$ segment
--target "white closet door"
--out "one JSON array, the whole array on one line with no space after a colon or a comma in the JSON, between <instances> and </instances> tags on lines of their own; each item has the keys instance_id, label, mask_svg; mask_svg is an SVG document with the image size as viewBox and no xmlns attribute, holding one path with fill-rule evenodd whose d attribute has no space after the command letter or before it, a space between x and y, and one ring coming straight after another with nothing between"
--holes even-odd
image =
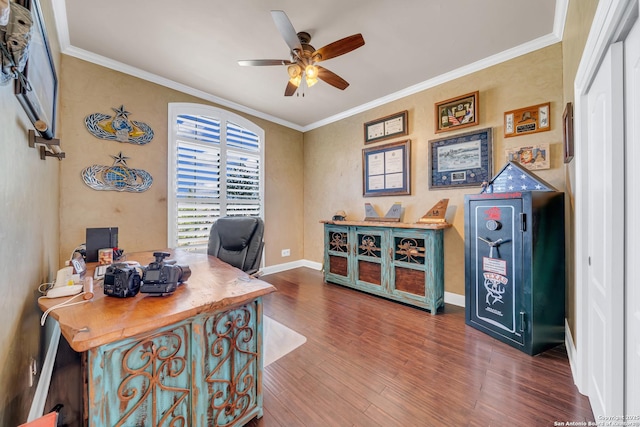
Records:
<instances>
[{"instance_id":1,"label":"white closet door","mask_svg":"<svg viewBox=\"0 0 640 427\"><path fill-rule=\"evenodd\" d=\"M623 77L623 47L621 42L611 45L587 94L588 127L586 136L588 165L587 261L588 265L587 279L589 312L587 329L588 367L588 393L595 417L619 415L623 413L624 365L624 307L624 167Z\"/></svg>"},{"instance_id":2,"label":"white closet door","mask_svg":"<svg viewBox=\"0 0 640 427\"><path fill-rule=\"evenodd\" d=\"M638 163L640 156L640 19L636 21L624 42L625 70L625 81L626 163L626 251L626 377L626 415L640 415L640 256L640 185L640 167Z\"/></svg>"}]
</instances>

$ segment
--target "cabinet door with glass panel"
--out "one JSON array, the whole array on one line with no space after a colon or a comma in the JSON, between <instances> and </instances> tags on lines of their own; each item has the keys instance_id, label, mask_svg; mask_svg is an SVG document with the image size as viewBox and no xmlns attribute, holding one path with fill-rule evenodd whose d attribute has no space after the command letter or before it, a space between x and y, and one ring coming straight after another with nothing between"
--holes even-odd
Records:
<instances>
[{"instance_id":1,"label":"cabinet door with glass panel","mask_svg":"<svg viewBox=\"0 0 640 427\"><path fill-rule=\"evenodd\" d=\"M352 265L351 254L353 250L353 246L354 237L350 227L325 225L325 257L324 261L325 279L327 281L346 285L350 285L353 281Z\"/></svg>"},{"instance_id":2,"label":"cabinet door with glass panel","mask_svg":"<svg viewBox=\"0 0 640 427\"><path fill-rule=\"evenodd\" d=\"M354 267L355 275L355 285L358 287L370 292L380 294L387 294L388 285L388 244L390 230L386 229L373 227L355 227L355 263Z\"/></svg>"},{"instance_id":3,"label":"cabinet door with glass panel","mask_svg":"<svg viewBox=\"0 0 640 427\"><path fill-rule=\"evenodd\" d=\"M407 230L393 229L391 239L392 247L391 264L391 285L390 293L397 299L407 303L424 307L435 313L439 307L444 305L443 278L443 261L442 257L443 243L442 230Z\"/></svg>"}]
</instances>

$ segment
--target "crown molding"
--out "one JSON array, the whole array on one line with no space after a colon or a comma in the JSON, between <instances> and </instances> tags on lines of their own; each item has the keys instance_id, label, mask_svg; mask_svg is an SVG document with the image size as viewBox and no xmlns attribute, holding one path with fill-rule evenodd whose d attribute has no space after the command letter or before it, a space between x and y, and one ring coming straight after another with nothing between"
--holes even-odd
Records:
<instances>
[{"instance_id":1,"label":"crown molding","mask_svg":"<svg viewBox=\"0 0 640 427\"><path fill-rule=\"evenodd\" d=\"M52 0L61 53L99 65L191 95L215 103L304 133L397 100L487 68L560 42L562 38L569 0L557 0L555 14L554 25L552 33L516 47L491 56L388 95L305 126L299 125L191 87L89 52L70 45L65 0Z\"/></svg>"},{"instance_id":2,"label":"crown molding","mask_svg":"<svg viewBox=\"0 0 640 427\"><path fill-rule=\"evenodd\" d=\"M303 127L301 131L306 132L320 127L349 117L354 115L408 96L434 87L450 81L479 71L484 69L552 45L561 41L556 34L549 34L532 41L475 62L468 65L428 80L354 108Z\"/></svg>"}]
</instances>

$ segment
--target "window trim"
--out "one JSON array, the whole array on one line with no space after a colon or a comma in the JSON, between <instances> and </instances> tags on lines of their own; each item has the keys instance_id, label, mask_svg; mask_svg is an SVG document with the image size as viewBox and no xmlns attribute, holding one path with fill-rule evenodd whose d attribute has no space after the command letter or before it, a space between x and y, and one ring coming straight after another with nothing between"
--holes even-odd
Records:
<instances>
[{"instance_id":1,"label":"window trim","mask_svg":"<svg viewBox=\"0 0 640 427\"><path fill-rule=\"evenodd\" d=\"M177 195L177 181L175 171L177 136L176 122L179 115L184 114L199 116L205 116L220 120L221 137L226 139L227 123L231 122L257 134L260 143L259 158L260 164L259 173L260 189L259 194L260 200L259 215L264 221L265 155L265 131L256 124L237 114L220 108L204 104L190 103L168 103L167 178L167 247L172 248L176 247L177 237ZM223 187L226 195L226 180L221 179L221 191ZM227 201L225 196L224 202L220 204L226 208ZM226 148L226 144L222 145Z\"/></svg>"}]
</instances>

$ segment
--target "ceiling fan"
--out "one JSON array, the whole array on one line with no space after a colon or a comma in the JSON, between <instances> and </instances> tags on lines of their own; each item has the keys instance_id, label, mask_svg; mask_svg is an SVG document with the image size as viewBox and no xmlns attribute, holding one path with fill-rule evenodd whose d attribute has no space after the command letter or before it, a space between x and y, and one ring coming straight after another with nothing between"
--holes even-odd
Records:
<instances>
[{"instance_id":1,"label":"ceiling fan","mask_svg":"<svg viewBox=\"0 0 640 427\"><path fill-rule=\"evenodd\" d=\"M292 96L296 91L304 78L308 87L313 86L319 79L339 89L343 90L350 86L348 82L333 72L317 64L323 61L345 54L366 44L361 34L355 34L333 42L317 50L309 44L311 37L308 32L296 32L285 12L280 10L272 10L271 14L276 26L290 49L290 60L273 59L243 60L237 62L242 66L260 66L283 65L287 66L288 74L290 78L285 89L285 96Z\"/></svg>"}]
</instances>

